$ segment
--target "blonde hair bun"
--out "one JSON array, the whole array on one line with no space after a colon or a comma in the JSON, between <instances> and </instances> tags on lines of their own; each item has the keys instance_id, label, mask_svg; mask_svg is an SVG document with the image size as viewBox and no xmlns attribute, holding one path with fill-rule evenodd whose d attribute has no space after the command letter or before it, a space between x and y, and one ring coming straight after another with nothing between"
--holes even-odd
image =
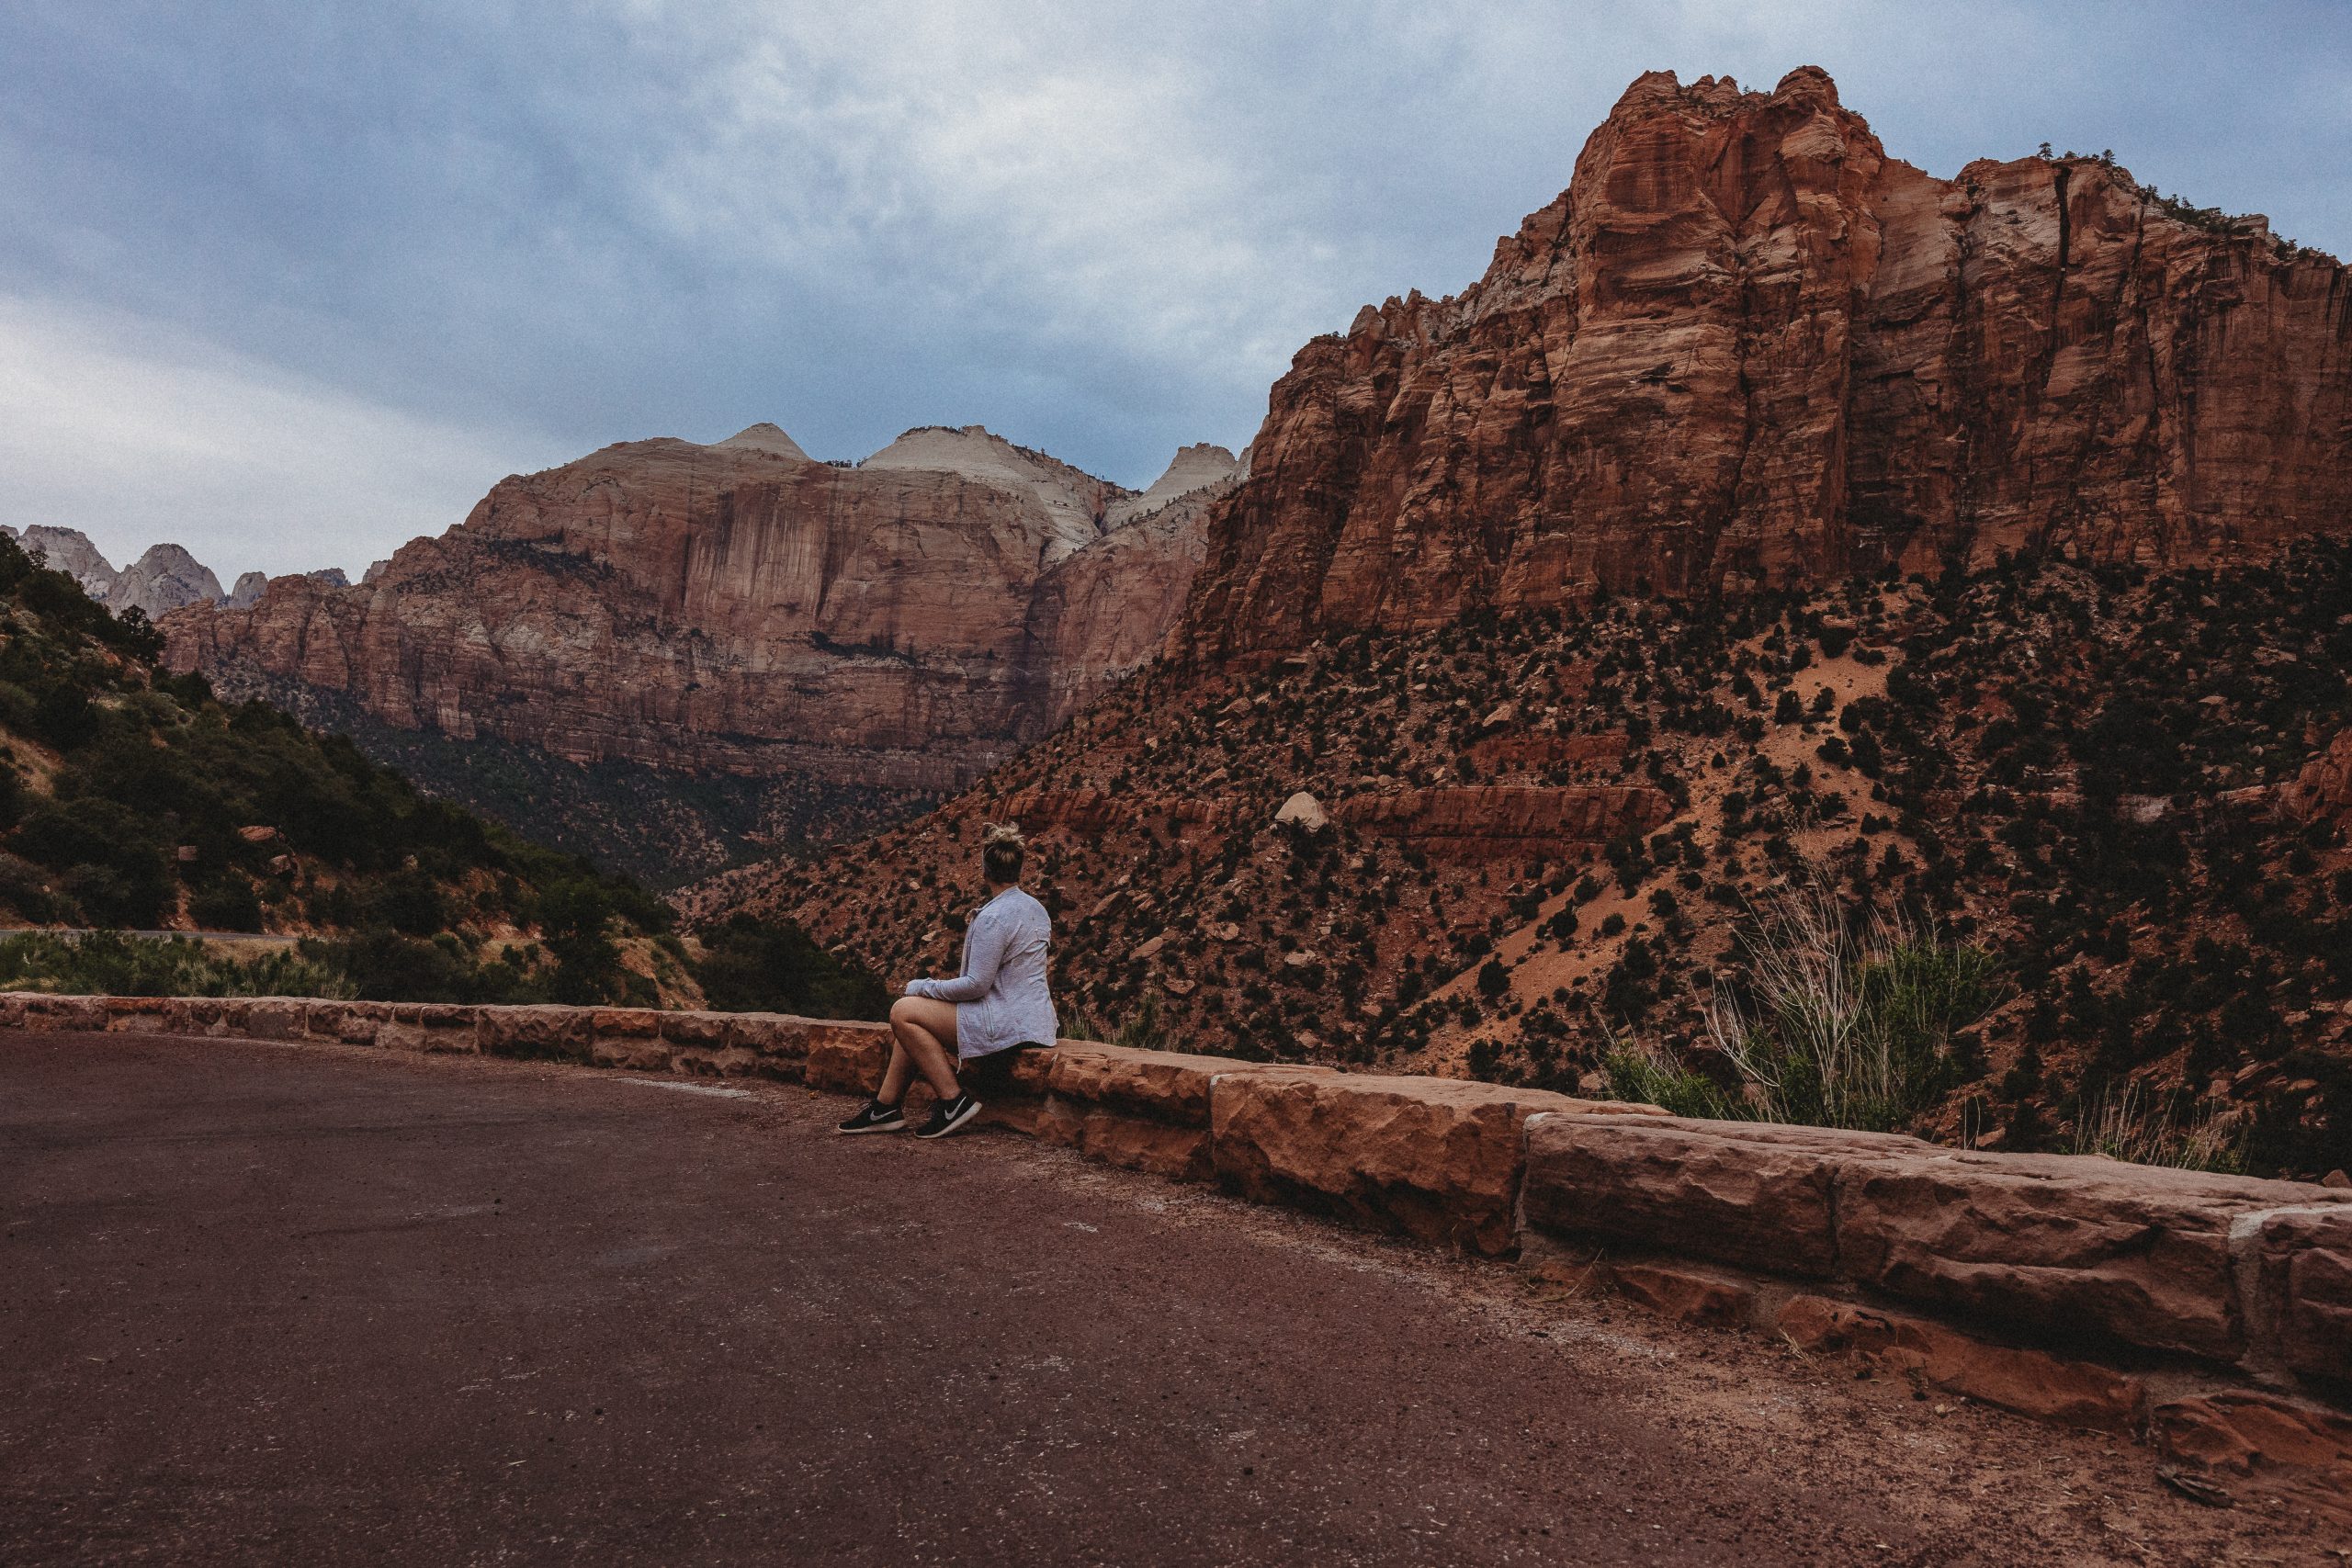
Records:
<instances>
[{"instance_id":1,"label":"blonde hair bun","mask_svg":"<svg viewBox=\"0 0 2352 1568\"><path fill-rule=\"evenodd\" d=\"M1019 827L1013 824L987 824L984 829L982 842L984 847L1004 844L1018 849L1025 849L1025 840Z\"/></svg>"}]
</instances>

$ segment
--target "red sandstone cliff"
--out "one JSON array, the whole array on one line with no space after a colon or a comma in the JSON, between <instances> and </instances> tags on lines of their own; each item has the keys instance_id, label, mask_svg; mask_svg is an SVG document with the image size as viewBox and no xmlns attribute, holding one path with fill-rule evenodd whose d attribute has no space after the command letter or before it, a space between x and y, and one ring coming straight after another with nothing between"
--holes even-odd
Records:
<instances>
[{"instance_id":1,"label":"red sandstone cliff","mask_svg":"<svg viewBox=\"0 0 2352 1568\"><path fill-rule=\"evenodd\" d=\"M1803 68L1769 95L1657 73L1637 80L1584 148L1568 190L1500 243L1486 276L1454 299L1395 299L1305 348L1273 390L1248 481L1213 520L1208 555L1173 649L1201 657L1298 646L1327 626L1427 626L1475 606L1536 607L1643 586L1677 596L1820 579L1879 562L2028 548L2154 561L2202 560L2298 533L2344 528L2352 491L2352 396L2344 267L2272 239L2262 220L2172 212L2116 168L2089 158L1973 163L1947 182L1890 158L1821 71Z\"/></svg>"},{"instance_id":2,"label":"red sandstone cliff","mask_svg":"<svg viewBox=\"0 0 2352 1568\"><path fill-rule=\"evenodd\" d=\"M962 783L1086 702L1157 649L1180 610L1200 554L1201 513L1230 486L1236 461L1219 447L1186 448L1161 484L1140 497L977 429L918 429L855 468L813 461L772 425L710 446L664 439L619 445L548 472L502 480L458 529L410 543L366 585L279 578L248 608L198 606L164 619L173 667L203 669L228 685L270 678L345 694L386 723L467 739L493 734L580 761L622 759L662 767L752 773L788 769L857 784L933 789Z\"/></svg>"}]
</instances>

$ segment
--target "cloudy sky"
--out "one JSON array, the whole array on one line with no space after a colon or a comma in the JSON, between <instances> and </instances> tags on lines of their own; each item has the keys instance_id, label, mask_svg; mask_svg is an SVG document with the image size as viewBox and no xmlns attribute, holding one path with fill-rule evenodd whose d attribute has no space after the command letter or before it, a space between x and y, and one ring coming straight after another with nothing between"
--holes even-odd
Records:
<instances>
[{"instance_id":1,"label":"cloudy sky","mask_svg":"<svg viewBox=\"0 0 2352 1568\"><path fill-rule=\"evenodd\" d=\"M1136 487L1187 441L1247 442L1295 346L1391 292L1453 293L1481 271L1496 238L1564 186L1580 143L1634 75L1657 67L1768 86L1797 63L1823 64L1894 154L1946 175L1973 157L2110 148L2139 176L2204 204L2270 214L2278 231L2344 255L2352 245L2352 9L2341 0L1935 5L1690 0L1079 4L681 0L8 0L0 17L0 522L83 526L118 563L159 538L182 541L220 571L362 566L411 536L452 525L496 478L653 434L708 440L773 419L820 457L863 457L910 424L977 423Z\"/></svg>"}]
</instances>

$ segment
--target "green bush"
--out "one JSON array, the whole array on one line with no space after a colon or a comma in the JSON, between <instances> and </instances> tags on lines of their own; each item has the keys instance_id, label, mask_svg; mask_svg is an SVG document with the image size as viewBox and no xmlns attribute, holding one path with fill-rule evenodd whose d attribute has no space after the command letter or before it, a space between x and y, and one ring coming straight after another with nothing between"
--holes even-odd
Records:
<instances>
[{"instance_id":1,"label":"green bush","mask_svg":"<svg viewBox=\"0 0 2352 1568\"><path fill-rule=\"evenodd\" d=\"M291 949L277 950L248 957L221 957L208 953L202 942L186 938L132 938L107 931L74 937L36 932L0 940L0 988L38 990L62 994L131 996L236 996L288 995L349 998L356 993L340 970Z\"/></svg>"},{"instance_id":2,"label":"green bush","mask_svg":"<svg viewBox=\"0 0 2352 1568\"><path fill-rule=\"evenodd\" d=\"M704 957L691 970L712 1009L731 1011L775 1011L811 1017L875 1021L887 1017L890 999L881 982L862 967L825 951L795 924L765 921L740 913L704 936Z\"/></svg>"}]
</instances>

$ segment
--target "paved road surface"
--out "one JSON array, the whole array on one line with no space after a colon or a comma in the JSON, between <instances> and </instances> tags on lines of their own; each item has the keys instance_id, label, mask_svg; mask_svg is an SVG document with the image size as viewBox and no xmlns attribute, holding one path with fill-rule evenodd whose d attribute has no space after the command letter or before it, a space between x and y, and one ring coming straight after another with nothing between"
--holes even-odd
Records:
<instances>
[{"instance_id":1,"label":"paved road surface","mask_svg":"<svg viewBox=\"0 0 2352 1568\"><path fill-rule=\"evenodd\" d=\"M2145 1452L1964 1407L1940 1416L1897 1390L1733 1336L1672 1329L1596 1303L1535 1303L1514 1276L1114 1171L993 1134L935 1144L822 1136L842 1103L790 1089L701 1094L586 1070L244 1043L0 1035L0 1559L6 1562L1162 1564L2284 1562L2315 1542L2288 1517L2203 1510L2156 1487Z\"/></svg>"}]
</instances>

